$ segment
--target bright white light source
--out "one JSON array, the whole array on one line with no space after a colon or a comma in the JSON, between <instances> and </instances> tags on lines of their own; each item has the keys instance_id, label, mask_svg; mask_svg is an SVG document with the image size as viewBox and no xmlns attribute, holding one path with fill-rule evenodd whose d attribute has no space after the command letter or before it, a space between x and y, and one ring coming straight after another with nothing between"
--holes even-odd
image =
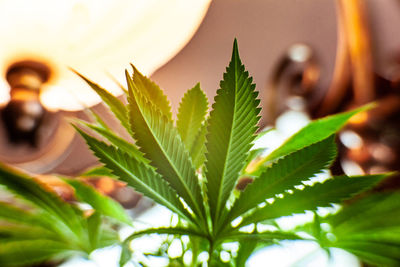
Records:
<instances>
[{"instance_id":1,"label":"bright white light source","mask_svg":"<svg viewBox=\"0 0 400 267\"><path fill-rule=\"evenodd\" d=\"M324 250L320 249L316 243L304 241L298 241L294 242L282 242L282 245L276 245L260 250L250 257L245 266L258 267L262 267L266 266L266 259L268 259L268 266L281 267L291 267L295 266L302 267L320 267L324 266L335 267L357 267L361 266L356 257L340 249L331 249L331 253L332 259L330 260Z\"/></svg>"},{"instance_id":2,"label":"bright white light source","mask_svg":"<svg viewBox=\"0 0 400 267\"><path fill-rule=\"evenodd\" d=\"M276 127L282 134L285 138L289 137L309 123L310 119L306 114L302 112L292 111L287 111L278 118L276 122Z\"/></svg>"},{"instance_id":3,"label":"bright white light source","mask_svg":"<svg viewBox=\"0 0 400 267\"><path fill-rule=\"evenodd\" d=\"M220 256L221 261L224 262L229 262L229 261L231 257L229 253L225 251L221 251Z\"/></svg>"},{"instance_id":4,"label":"bright white light source","mask_svg":"<svg viewBox=\"0 0 400 267\"><path fill-rule=\"evenodd\" d=\"M290 58L295 61L298 62L302 62L306 61L311 57L312 53L311 49L307 45L301 44L295 44L290 47L288 53Z\"/></svg>"},{"instance_id":5,"label":"bright white light source","mask_svg":"<svg viewBox=\"0 0 400 267\"><path fill-rule=\"evenodd\" d=\"M347 175L361 175L365 174L364 170L356 163L352 161L347 160L343 160L341 163L344 171Z\"/></svg>"},{"instance_id":6,"label":"bright white light source","mask_svg":"<svg viewBox=\"0 0 400 267\"><path fill-rule=\"evenodd\" d=\"M201 262L205 262L207 261L209 257L208 253L203 251L204 252L201 252L198 256L198 261Z\"/></svg>"},{"instance_id":7,"label":"bright white light source","mask_svg":"<svg viewBox=\"0 0 400 267\"><path fill-rule=\"evenodd\" d=\"M52 109L77 110L97 103L101 101L89 87L67 68L72 67L109 90L115 94L120 94L121 90L108 76L115 77L119 82L124 82L124 69L129 67L129 63L133 63L145 74L149 75L175 55L190 40L206 13L210 0L66 0L62 1L44 0L2 0L0 4L0 73L4 74L10 64L23 60L34 60L48 64L53 74L49 82L43 89L41 99L44 105ZM2 91L0 96L6 93Z\"/></svg>"},{"instance_id":8,"label":"bright white light source","mask_svg":"<svg viewBox=\"0 0 400 267\"><path fill-rule=\"evenodd\" d=\"M363 144L363 142L360 136L356 133L353 131L347 130L342 132L341 132L339 136L340 140L343 144L343 145L347 147L347 148L354 149L360 148Z\"/></svg>"},{"instance_id":9,"label":"bright white light source","mask_svg":"<svg viewBox=\"0 0 400 267\"><path fill-rule=\"evenodd\" d=\"M190 251L186 251L183 257L184 262L186 265L190 265L192 261L193 255L192 251L188 250Z\"/></svg>"},{"instance_id":10,"label":"bright white light source","mask_svg":"<svg viewBox=\"0 0 400 267\"><path fill-rule=\"evenodd\" d=\"M179 239L174 239L170 245L168 249L168 254L170 258L176 258L181 256L183 252L182 245Z\"/></svg>"}]
</instances>

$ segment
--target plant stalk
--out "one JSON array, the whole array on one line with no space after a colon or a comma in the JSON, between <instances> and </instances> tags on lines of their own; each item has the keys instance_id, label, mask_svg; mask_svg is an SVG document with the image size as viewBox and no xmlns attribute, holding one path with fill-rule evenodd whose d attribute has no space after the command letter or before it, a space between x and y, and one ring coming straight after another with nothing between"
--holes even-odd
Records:
<instances>
[{"instance_id":1,"label":"plant stalk","mask_svg":"<svg viewBox=\"0 0 400 267\"><path fill-rule=\"evenodd\" d=\"M212 261L212 257L214 249L214 240L210 239L209 240L210 244L208 253L209 253L208 263L208 267L209 267L213 266L211 265Z\"/></svg>"}]
</instances>

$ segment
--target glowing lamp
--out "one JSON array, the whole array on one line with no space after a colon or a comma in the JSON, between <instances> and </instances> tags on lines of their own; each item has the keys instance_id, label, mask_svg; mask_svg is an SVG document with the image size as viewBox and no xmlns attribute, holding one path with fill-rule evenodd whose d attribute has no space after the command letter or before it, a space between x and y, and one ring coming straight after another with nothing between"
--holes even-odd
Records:
<instances>
[{"instance_id":1,"label":"glowing lamp","mask_svg":"<svg viewBox=\"0 0 400 267\"><path fill-rule=\"evenodd\" d=\"M13 64L29 61L49 68L48 78L40 87L40 101L47 109L75 111L99 103L101 99L67 68L71 67L78 70L110 90L115 95L122 93L112 78L122 81L121 74L131 61L144 73L149 75L175 55L189 40L203 19L211 0L63 0L59 1L45 0L5 0L0 2L0 74L0 104L8 103L10 96L10 84L6 81L7 72Z\"/></svg>"},{"instance_id":2,"label":"glowing lamp","mask_svg":"<svg viewBox=\"0 0 400 267\"><path fill-rule=\"evenodd\" d=\"M100 98L79 78L70 69L75 69L116 95L122 94L117 82L124 84L125 78L121 76L131 62L146 75L150 75L182 49L196 31L205 15L211 0L34 0L2 0L0 4L0 151L0 161L7 162L32 172L41 173L51 170L67 156L76 139L74 130L64 121L60 119L64 113L55 111L77 111L94 105L100 102Z\"/></svg>"}]
</instances>

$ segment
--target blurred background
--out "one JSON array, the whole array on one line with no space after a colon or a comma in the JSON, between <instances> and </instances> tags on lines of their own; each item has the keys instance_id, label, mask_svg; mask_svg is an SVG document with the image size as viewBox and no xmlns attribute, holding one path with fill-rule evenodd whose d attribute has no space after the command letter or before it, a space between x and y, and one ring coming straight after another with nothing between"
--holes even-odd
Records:
<instances>
[{"instance_id":1,"label":"blurred background","mask_svg":"<svg viewBox=\"0 0 400 267\"><path fill-rule=\"evenodd\" d=\"M89 55L85 63L65 59L66 63L55 63L73 68L104 86L110 85L113 92L118 90L113 80L103 81L111 74L123 84L122 72L133 62L146 73L153 73L150 77L166 91L176 113L180 99L186 90L199 81L211 102L214 95L229 57L233 38L238 38L241 55L259 90L264 110L262 125L273 124L277 116L287 109L300 108L302 101L291 96L300 96L306 101L302 108L313 118L346 109L351 105L358 105L384 98L391 103L386 115L395 114L398 106L398 87L400 52L400 28L395 26L400 23L400 2L395 0L369 1L351 1L283 0L278 2L266 0L239 1L219 0L212 2L206 14L209 2L205 1L200 5L192 7L198 15L189 29L179 30L184 37L176 37L175 47L157 55L150 49L152 63L142 55L138 58L131 49L116 53L110 43L109 55L102 62L114 62L114 66L100 64L96 54ZM0 160L17 164L34 172L56 172L73 175L90 166L94 161L80 141L66 134L56 137L64 140L49 150L60 150L47 157L44 152L36 154L50 142L46 135L58 127L53 120L41 126L45 127L36 138L37 147L28 153L20 152L18 146L9 142L3 119L1 130ZM42 96L52 90L43 90L41 98L53 117L63 112L73 116L84 116L79 104L90 106L99 101L92 93L82 92L91 90L77 77L73 77L75 83L54 86L55 103ZM18 54L14 47L10 53L4 44L2 58L7 59L1 65L5 77L8 69L13 63L5 53ZM78 58L87 49L85 43L75 39L75 50L69 49L67 54L74 52ZM25 41L15 30L8 36L8 43ZM3 85L2 94L3 109L9 98L9 85ZM13 29L13 25L6 20L3 28ZM153 35L161 35L165 28L154 30ZM21 59L30 59L36 56L23 57L27 52L23 49ZM136 42L133 37L127 43L133 46ZM56 52L48 50L39 54L47 53L51 56ZM70 92L78 86L81 92ZM88 38L88 46L93 44L93 40ZM70 103L63 103L67 96ZM163 44L151 48L157 50ZM104 35L98 33L91 38ZM69 112L65 109L73 109L74 113ZM77 76L66 70L70 76ZM26 46L36 46L29 42ZM81 159L76 162L76 154ZM357 52L349 54L350 49ZM343 29L338 29L342 23ZM112 20L106 22L112 24Z\"/></svg>"},{"instance_id":2,"label":"blurred background","mask_svg":"<svg viewBox=\"0 0 400 267\"><path fill-rule=\"evenodd\" d=\"M118 95L121 91L117 82L123 83L123 72L132 62L166 91L175 113L184 92L200 82L211 103L230 57L233 38L237 37L242 60L257 85L263 105L261 127L276 126L278 134L266 141L265 145L276 144L310 120L375 101L379 106L371 112L357 116L339 136L340 147L340 160L335 164L333 172L350 174L373 173L400 169L400 0L262 0L166 1L105 1L92 7L96 1L72 1L68 4L43 0L33 4L26 0L1 1L0 17L3 22L0 27L0 69L2 77L0 89L1 114L0 125L0 160L38 175L42 175L44 180L56 187L58 182L47 175L54 173L74 176L97 164L96 160L66 121L66 117L87 118L83 109L92 106L112 125L119 127L88 87L68 69L74 69ZM140 197L130 190L105 178L100 177L92 183L100 190L114 197L127 207L145 209L151 204L140 201ZM395 190L399 188L399 177L395 177L376 190ZM36 12L35 5L48 5L40 16ZM70 11L57 17L55 10ZM38 17L44 18L40 23L30 23ZM68 197L68 193L59 188L60 193Z\"/></svg>"}]
</instances>

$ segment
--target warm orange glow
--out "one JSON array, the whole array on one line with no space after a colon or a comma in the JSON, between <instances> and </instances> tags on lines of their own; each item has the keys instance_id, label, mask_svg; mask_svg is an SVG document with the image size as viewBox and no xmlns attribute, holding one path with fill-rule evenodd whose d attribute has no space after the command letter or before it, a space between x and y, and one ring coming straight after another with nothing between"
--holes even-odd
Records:
<instances>
[{"instance_id":1,"label":"warm orange glow","mask_svg":"<svg viewBox=\"0 0 400 267\"><path fill-rule=\"evenodd\" d=\"M368 120L369 116L367 112L362 112L353 116L349 121L350 124L357 125L365 124Z\"/></svg>"},{"instance_id":2,"label":"warm orange glow","mask_svg":"<svg viewBox=\"0 0 400 267\"><path fill-rule=\"evenodd\" d=\"M41 184L48 190L54 192L58 195L65 200L70 200L73 198L74 192L71 186L67 185L64 181L57 177L52 175L39 175L35 177L35 181L36 180Z\"/></svg>"},{"instance_id":3,"label":"warm orange glow","mask_svg":"<svg viewBox=\"0 0 400 267\"><path fill-rule=\"evenodd\" d=\"M365 1L359 0L339 0L339 7L342 13L345 27L344 27L347 43L347 47L349 52L352 69L353 78L354 96L355 103L359 105L367 103L374 99L374 77L372 67L372 52L368 28L368 22L367 24Z\"/></svg>"},{"instance_id":4,"label":"warm orange glow","mask_svg":"<svg viewBox=\"0 0 400 267\"><path fill-rule=\"evenodd\" d=\"M252 173L256 171L260 166L260 162L262 161L262 158L259 157L249 163L245 170L246 173Z\"/></svg>"},{"instance_id":5,"label":"warm orange glow","mask_svg":"<svg viewBox=\"0 0 400 267\"><path fill-rule=\"evenodd\" d=\"M371 159L370 154L367 148L365 146L363 147L351 149L347 151L347 156L353 161L357 162L358 164L363 163L365 163Z\"/></svg>"},{"instance_id":6,"label":"warm orange glow","mask_svg":"<svg viewBox=\"0 0 400 267\"><path fill-rule=\"evenodd\" d=\"M98 190L105 194L109 194L114 191L115 186L115 182L112 179L108 178L102 178L98 180L97 185Z\"/></svg>"},{"instance_id":7,"label":"warm orange glow","mask_svg":"<svg viewBox=\"0 0 400 267\"><path fill-rule=\"evenodd\" d=\"M18 101L23 101L36 100L40 97L39 96L37 92L25 89L13 89L11 93L12 96L11 97L12 99Z\"/></svg>"}]
</instances>

